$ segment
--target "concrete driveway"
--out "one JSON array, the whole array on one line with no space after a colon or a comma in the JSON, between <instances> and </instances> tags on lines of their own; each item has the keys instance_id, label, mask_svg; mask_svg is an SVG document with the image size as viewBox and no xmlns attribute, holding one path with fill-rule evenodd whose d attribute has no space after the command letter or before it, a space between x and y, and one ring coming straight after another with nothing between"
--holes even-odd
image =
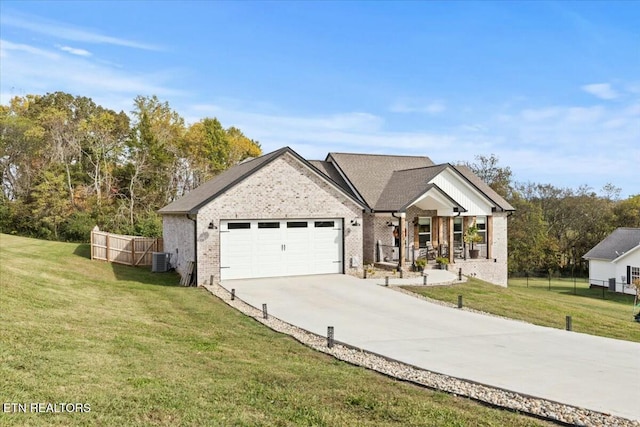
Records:
<instances>
[{"instance_id":1,"label":"concrete driveway","mask_svg":"<svg viewBox=\"0 0 640 427\"><path fill-rule=\"evenodd\" d=\"M336 339L425 369L550 400L640 421L640 344L554 329L472 313L427 302L378 285L377 281L359 279L345 275L314 276L227 281L221 284L229 290L234 288L238 297L259 308L266 302L270 314L287 322L326 337L327 326L334 326Z\"/></svg>"}]
</instances>

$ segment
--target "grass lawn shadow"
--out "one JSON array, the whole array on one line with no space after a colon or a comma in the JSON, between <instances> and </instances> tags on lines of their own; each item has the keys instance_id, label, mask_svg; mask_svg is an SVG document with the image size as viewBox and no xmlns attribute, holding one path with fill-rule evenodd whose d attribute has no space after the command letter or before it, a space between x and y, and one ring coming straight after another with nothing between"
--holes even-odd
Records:
<instances>
[{"instance_id":1,"label":"grass lawn shadow","mask_svg":"<svg viewBox=\"0 0 640 427\"><path fill-rule=\"evenodd\" d=\"M175 286L179 284L180 276L174 271L163 273L151 273L151 266L131 266L115 263L109 263L116 279L120 281L129 281L162 286ZM91 246L87 243L77 245L73 251L73 255L90 260L91 258ZM100 263L106 263L106 261L94 260L91 262Z\"/></svg>"},{"instance_id":2,"label":"grass lawn shadow","mask_svg":"<svg viewBox=\"0 0 640 427\"><path fill-rule=\"evenodd\" d=\"M84 244L78 244L73 252L74 255L84 258L89 259L91 258L91 248L90 244L86 243L82 243Z\"/></svg>"},{"instance_id":3,"label":"grass lawn shadow","mask_svg":"<svg viewBox=\"0 0 640 427\"><path fill-rule=\"evenodd\" d=\"M111 263L112 270L117 280L130 281L161 286L175 286L179 285L180 277L175 271L171 271L163 273L153 273L150 266L140 266L136 267L115 263Z\"/></svg>"}]
</instances>

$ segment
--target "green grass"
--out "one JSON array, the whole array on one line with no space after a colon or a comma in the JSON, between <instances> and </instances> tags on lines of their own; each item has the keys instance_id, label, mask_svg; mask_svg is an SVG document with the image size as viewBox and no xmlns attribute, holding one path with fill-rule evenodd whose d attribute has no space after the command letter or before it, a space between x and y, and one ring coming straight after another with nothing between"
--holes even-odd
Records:
<instances>
[{"instance_id":1,"label":"green grass","mask_svg":"<svg viewBox=\"0 0 640 427\"><path fill-rule=\"evenodd\" d=\"M583 279L575 283L570 279L552 279L550 291L548 279L528 279L511 279L507 288L499 287L470 277L467 283L451 286L421 287L405 287L411 291L435 299L457 304L458 295L462 295L464 306L485 312L516 319L539 325L565 329L566 316L572 316L573 331L619 339L640 342L640 323L634 321L633 316L634 311L633 306L634 296L605 291L605 300L601 289L590 289L588 283Z\"/></svg>"},{"instance_id":2,"label":"green grass","mask_svg":"<svg viewBox=\"0 0 640 427\"><path fill-rule=\"evenodd\" d=\"M230 308L202 289L175 286L179 279L173 274L153 274L147 270L88 260L88 246L50 242L0 234L0 403L89 403L89 413L0 413L0 425L64 426L77 425L122 426L164 425L225 426L528 426L548 425L538 420L476 404L469 400L419 388L339 361L306 348L289 337L275 332Z\"/></svg>"}]
</instances>

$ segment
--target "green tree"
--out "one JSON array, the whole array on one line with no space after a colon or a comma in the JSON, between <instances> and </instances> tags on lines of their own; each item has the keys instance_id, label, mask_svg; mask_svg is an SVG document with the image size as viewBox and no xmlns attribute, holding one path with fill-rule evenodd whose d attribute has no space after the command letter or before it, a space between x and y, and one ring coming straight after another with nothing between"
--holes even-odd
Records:
<instances>
[{"instance_id":1,"label":"green tree","mask_svg":"<svg viewBox=\"0 0 640 427\"><path fill-rule=\"evenodd\" d=\"M225 130L219 121L215 118L205 118L191 125L187 131L183 146L183 152L192 168L191 181L187 184L191 187L195 187L223 171L247 158L261 156L261 149L259 143L248 138L238 128L232 127Z\"/></svg>"},{"instance_id":2,"label":"green tree","mask_svg":"<svg viewBox=\"0 0 640 427\"><path fill-rule=\"evenodd\" d=\"M474 157L476 161L472 163L468 162L462 163L471 169L474 173L500 195L504 197L508 197L511 189L512 172L509 167L503 167L499 166L499 158L494 154L489 155L491 156L477 155Z\"/></svg>"},{"instance_id":3,"label":"green tree","mask_svg":"<svg viewBox=\"0 0 640 427\"><path fill-rule=\"evenodd\" d=\"M615 227L629 227L640 228L640 194L630 196L628 199L617 202L613 209Z\"/></svg>"}]
</instances>

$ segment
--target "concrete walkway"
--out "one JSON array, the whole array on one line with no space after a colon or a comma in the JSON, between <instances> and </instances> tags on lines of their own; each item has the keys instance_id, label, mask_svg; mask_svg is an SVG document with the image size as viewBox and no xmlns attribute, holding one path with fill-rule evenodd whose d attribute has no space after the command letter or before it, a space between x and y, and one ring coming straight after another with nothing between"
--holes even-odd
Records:
<instances>
[{"instance_id":1,"label":"concrete walkway","mask_svg":"<svg viewBox=\"0 0 640 427\"><path fill-rule=\"evenodd\" d=\"M297 277L225 281L221 284L229 290L234 288L238 297L258 308L267 303L269 313L287 322L324 336L328 326L334 326L336 339L425 369L529 395L640 421L640 344L537 326L441 306L378 285L375 280L364 280L344 275Z\"/></svg>"},{"instance_id":2,"label":"concrete walkway","mask_svg":"<svg viewBox=\"0 0 640 427\"><path fill-rule=\"evenodd\" d=\"M425 271L427 284L431 286L436 285L450 284L458 281L458 276L451 271L445 270L430 269ZM424 277L420 275L415 275L416 273L410 277L400 278L399 275L389 274L389 285L393 286L422 285L424 284ZM366 279L368 282L380 285L385 285L385 273L379 273L373 277ZM463 281L467 280L463 275Z\"/></svg>"}]
</instances>

